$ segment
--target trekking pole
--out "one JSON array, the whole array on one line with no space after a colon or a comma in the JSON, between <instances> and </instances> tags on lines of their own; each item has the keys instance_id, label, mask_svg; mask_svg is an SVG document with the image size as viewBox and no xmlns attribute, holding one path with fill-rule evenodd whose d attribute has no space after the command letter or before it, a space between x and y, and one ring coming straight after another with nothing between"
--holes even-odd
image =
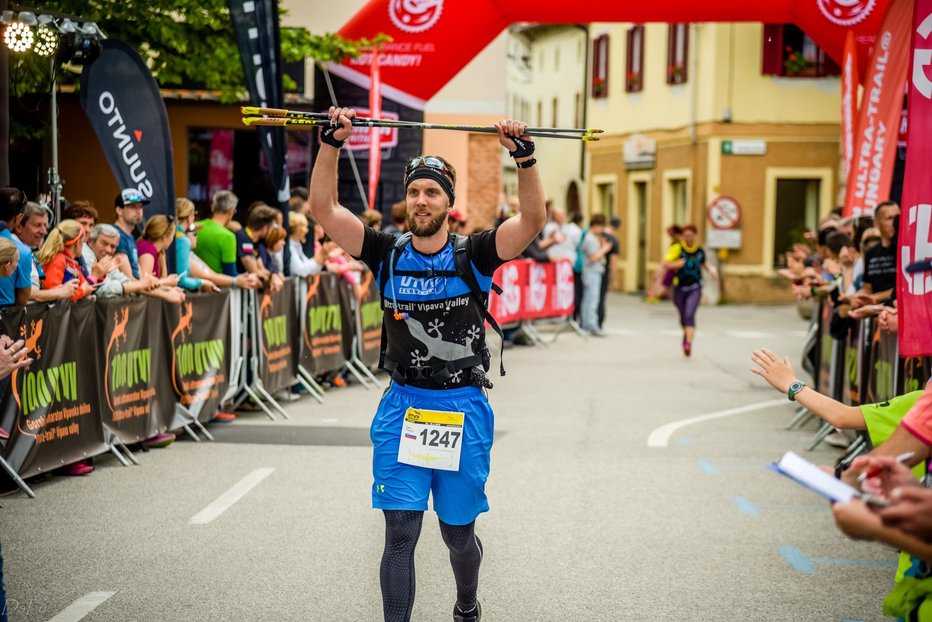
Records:
<instances>
[{"instance_id":1,"label":"trekking pole","mask_svg":"<svg viewBox=\"0 0 932 622\"><path fill-rule=\"evenodd\" d=\"M459 126L401 121L378 119L366 119L354 118L351 123L355 127L367 127L409 129L432 129L461 131L479 133L496 134L497 130L491 126ZM248 126L266 126L283 127L289 130L307 131L311 127L331 127L330 119L277 117L243 117L243 123ZM546 128L526 129L526 135L537 138L550 138L576 140L587 142L598 141L599 137L589 133L555 133Z\"/></svg>"},{"instance_id":2,"label":"trekking pole","mask_svg":"<svg viewBox=\"0 0 932 622\"><path fill-rule=\"evenodd\" d=\"M329 114L281 109L242 106L245 125L270 125L287 127L291 125L330 125ZM363 127L381 127L448 130L484 133L497 133L497 129L493 126L442 124L358 117L351 120L354 126ZM574 134L579 135L561 137L573 139L587 136L590 138L580 138L585 141L599 140L594 135L605 131L593 128L562 128L528 127L525 132L530 136L559 138L553 134ZM288 119L285 123L270 121L273 119ZM264 119L267 121L259 121L255 119Z\"/></svg>"}]
</instances>

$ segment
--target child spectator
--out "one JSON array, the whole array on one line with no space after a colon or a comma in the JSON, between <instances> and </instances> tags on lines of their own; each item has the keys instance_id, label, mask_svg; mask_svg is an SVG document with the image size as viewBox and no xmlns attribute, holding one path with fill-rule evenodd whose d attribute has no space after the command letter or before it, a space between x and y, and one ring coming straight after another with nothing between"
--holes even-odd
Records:
<instances>
[{"instance_id":1,"label":"child spectator","mask_svg":"<svg viewBox=\"0 0 932 622\"><path fill-rule=\"evenodd\" d=\"M35 256L46 274L43 285L46 290L74 281L75 287L70 297L72 301L80 300L93 292L93 288L75 257L80 257L83 249L84 231L80 223L71 219L63 221L49 233L45 243Z\"/></svg>"}]
</instances>

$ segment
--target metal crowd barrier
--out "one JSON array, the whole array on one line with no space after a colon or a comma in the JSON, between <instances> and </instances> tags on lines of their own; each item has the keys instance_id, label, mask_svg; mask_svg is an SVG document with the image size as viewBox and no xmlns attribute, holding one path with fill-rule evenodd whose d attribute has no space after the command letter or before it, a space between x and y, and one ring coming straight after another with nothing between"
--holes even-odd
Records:
<instances>
[{"instance_id":1,"label":"metal crowd barrier","mask_svg":"<svg viewBox=\"0 0 932 622\"><path fill-rule=\"evenodd\" d=\"M831 335L833 307L829 301L823 300L814 316L807 335L807 343L814 343L816 364L813 379L814 389L850 406L882 402L905 393L921 389L932 373L932 357L899 357L897 334L882 331L876 318L853 321L841 338ZM860 432L848 447L842 461L848 462L871 447L867 432ZM812 451L835 430L829 423L822 423L806 447ZM801 427L815 417L801 406L788 424L787 429Z\"/></svg>"}]
</instances>

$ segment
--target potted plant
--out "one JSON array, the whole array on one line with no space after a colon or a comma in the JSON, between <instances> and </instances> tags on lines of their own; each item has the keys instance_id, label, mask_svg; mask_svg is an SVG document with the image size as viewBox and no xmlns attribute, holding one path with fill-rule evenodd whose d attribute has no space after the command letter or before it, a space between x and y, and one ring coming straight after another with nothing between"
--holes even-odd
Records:
<instances>
[{"instance_id":1,"label":"potted plant","mask_svg":"<svg viewBox=\"0 0 932 622\"><path fill-rule=\"evenodd\" d=\"M672 84L679 84L684 82L685 74L685 69L682 63L677 63L668 67L668 82Z\"/></svg>"},{"instance_id":2,"label":"potted plant","mask_svg":"<svg viewBox=\"0 0 932 622\"><path fill-rule=\"evenodd\" d=\"M639 72L629 71L626 77L626 87L628 91L639 91L641 88L641 76Z\"/></svg>"},{"instance_id":3,"label":"potted plant","mask_svg":"<svg viewBox=\"0 0 932 622\"><path fill-rule=\"evenodd\" d=\"M600 76L593 77L592 86L592 90L593 96L597 98L606 96L606 81L604 77Z\"/></svg>"},{"instance_id":4,"label":"potted plant","mask_svg":"<svg viewBox=\"0 0 932 622\"><path fill-rule=\"evenodd\" d=\"M790 47L786 47L788 55L784 63L787 76L816 76L817 70L815 59L810 56L804 56L800 51L794 50Z\"/></svg>"}]
</instances>

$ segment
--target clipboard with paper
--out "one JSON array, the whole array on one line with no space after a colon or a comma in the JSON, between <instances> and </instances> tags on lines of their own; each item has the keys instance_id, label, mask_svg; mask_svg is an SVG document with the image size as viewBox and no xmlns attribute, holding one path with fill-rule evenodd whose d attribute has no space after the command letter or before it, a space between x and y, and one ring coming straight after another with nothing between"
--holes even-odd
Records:
<instances>
[{"instance_id":1,"label":"clipboard with paper","mask_svg":"<svg viewBox=\"0 0 932 622\"><path fill-rule=\"evenodd\" d=\"M788 451L778 462L770 464L770 468L822 496L831 502L846 502L855 497L873 505L887 505L886 501L862 492L829 474L792 451Z\"/></svg>"}]
</instances>

